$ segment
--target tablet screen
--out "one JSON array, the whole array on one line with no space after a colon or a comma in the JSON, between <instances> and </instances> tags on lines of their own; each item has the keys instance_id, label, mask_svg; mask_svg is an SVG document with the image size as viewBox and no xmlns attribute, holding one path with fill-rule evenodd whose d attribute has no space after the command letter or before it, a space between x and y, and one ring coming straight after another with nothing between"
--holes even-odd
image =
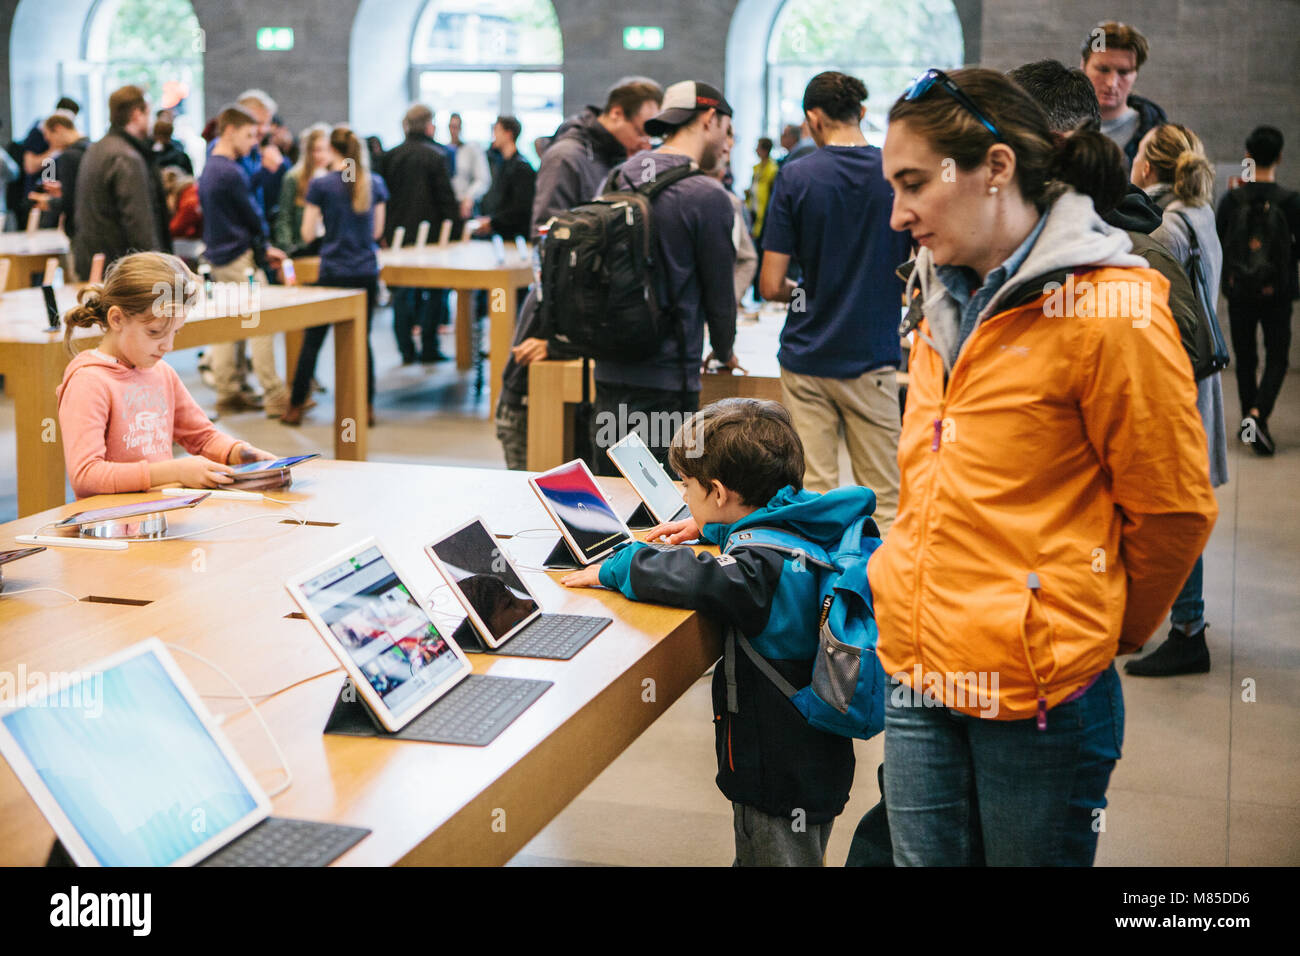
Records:
<instances>
[{"instance_id":1,"label":"tablet screen","mask_svg":"<svg viewBox=\"0 0 1300 956\"><path fill-rule=\"evenodd\" d=\"M302 583L300 591L391 713L398 717L464 666L423 608L413 598L379 548L372 546Z\"/></svg>"},{"instance_id":2,"label":"tablet screen","mask_svg":"<svg viewBox=\"0 0 1300 956\"><path fill-rule=\"evenodd\" d=\"M538 604L505 558L498 545L481 521L475 521L430 546L443 566L494 640L500 641L539 611Z\"/></svg>"},{"instance_id":3,"label":"tablet screen","mask_svg":"<svg viewBox=\"0 0 1300 956\"><path fill-rule=\"evenodd\" d=\"M208 491L183 497L170 497L148 500L130 504L92 510L76 513L56 523L55 527L69 527L104 521L118 520L152 513L192 507L209 496Z\"/></svg>"},{"instance_id":4,"label":"tablet screen","mask_svg":"<svg viewBox=\"0 0 1300 956\"><path fill-rule=\"evenodd\" d=\"M608 454L644 501L657 521L664 522L674 520L685 505L684 498L661 465L635 432L631 432L628 437L609 450Z\"/></svg>"},{"instance_id":5,"label":"tablet screen","mask_svg":"<svg viewBox=\"0 0 1300 956\"><path fill-rule=\"evenodd\" d=\"M591 560L622 542L631 540L631 536L621 519L615 514L596 486L592 477L581 460L575 460L536 477L533 482L547 503L552 513L566 528L570 537L587 560Z\"/></svg>"},{"instance_id":6,"label":"tablet screen","mask_svg":"<svg viewBox=\"0 0 1300 956\"><path fill-rule=\"evenodd\" d=\"M2 724L57 806L102 866L150 866L175 864L208 843L220 846L257 815L260 797L252 793L157 656L147 651L101 672L84 674L81 680L5 716Z\"/></svg>"},{"instance_id":7,"label":"tablet screen","mask_svg":"<svg viewBox=\"0 0 1300 956\"><path fill-rule=\"evenodd\" d=\"M318 453L281 458L273 461L263 460L242 464L231 468L231 475L242 476L250 474L258 474L288 468L305 461L319 457Z\"/></svg>"}]
</instances>

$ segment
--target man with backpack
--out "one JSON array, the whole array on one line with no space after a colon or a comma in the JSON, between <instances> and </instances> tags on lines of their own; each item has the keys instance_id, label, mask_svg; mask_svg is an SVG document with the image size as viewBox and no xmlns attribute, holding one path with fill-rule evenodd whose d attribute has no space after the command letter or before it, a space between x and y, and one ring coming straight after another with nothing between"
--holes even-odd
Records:
<instances>
[{"instance_id":1,"label":"man with backpack","mask_svg":"<svg viewBox=\"0 0 1300 956\"><path fill-rule=\"evenodd\" d=\"M541 157L534 185L531 231L534 238L552 217L596 196L611 168L649 145L644 124L658 112L663 94L658 85L641 77L621 79L608 93L604 111L592 106L561 124ZM528 365L541 359L566 357L557 346L554 350L540 333L537 295L535 288L522 303L510 357L503 372L501 397L495 413L496 432L509 470L524 470L527 458L527 421Z\"/></svg>"},{"instance_id":2,"label":"man with backpack","mask_svg":"<svg viewBox=\"0 0 1300 956\"><path fill-rule=\"evenodd\" d=\"M1260 456L1273 456L1276 446L1267 424L1286 372L1291 339L1292 302L1300 296L1297 262L1300 257L1300 194L1282 188L1275 180L1283 144L1283 134L1272 126L1257 127L1246 140L1247 159L1254 166L1254 179L1228 192L1220 203L1215 221L1223 250L1222 291L1228 302L1232 343L1236 359L1236 374L1242 414L1241 437ZM1257 379L1256 326L1262 327L1265 351L1263 376Z\"/></svg>"},{"instance_id":3,"label":"man with backpack","mask_svg":"<svg viewBox=\"0 0 1300 956\"><path fill-rule=\"evenodd\" d=\"M737 306L733 281L736 250L731 237L735 214L725 188L699 170L713 166L727 146L732 110L719 91L702 83L686 81L667 88L661 112L645 124L647 133L665 136L660 149L638 153L611 174L605 195L554 219L542 251L541 328L578 353L595 358L596 395L591 423L593 469L597 474L618 475L604 451L643 421L641 438L660 461L666 461L671 434L698 408L704 333L707 325L714 359L729 370L739 367L733 352Z\"/></svg>"},{"instance_id":4,"label":"man with backpack","mask_svg":"<svg viewBox=\"0 0 1300 956\"><path fill-rule=\"evenodd\" d=\"M713 706L719 788L732 803L737 866L821 866L835 817L844 809L856 764L851 737L869 737L883 725L883 672L873 656L875 631L868 607L828 587L832 580L817 572L823 563L833 566L835 588L850 588L855 578L864 603L866 559L880 541L870 516L876 502L872 491L853 485L818 494L803 489L804 456L788 410L777 402L735 397L715 402L694 415L672 440L668 458L683 480L691 518L653 528L647 540L703 538L723 549L721 556L636 542L604 562L563 578L568 587L604 585L631 599L694 609L721 623L727 636L726 654L713 676ZM829 628L838 640L829 644L821 635Z\"/></svg>"}]
</instances>

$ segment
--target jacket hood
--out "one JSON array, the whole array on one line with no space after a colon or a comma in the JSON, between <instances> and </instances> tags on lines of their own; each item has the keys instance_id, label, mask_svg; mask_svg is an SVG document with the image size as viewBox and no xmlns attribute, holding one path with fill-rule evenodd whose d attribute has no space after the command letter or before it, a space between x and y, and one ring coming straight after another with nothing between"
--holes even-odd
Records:
<instances>
[{"instance_id":1,"label":"jacket hood","mask_svg":"<svg viewBox=\"0 0 1300 956\"><path fill-rule=\"evenodd\" d=\"M701 530L702 537L721 547L732 533L752 527L775 526L792 531L828 549L838 546L847 526L860 516L869 516L875 511L876 497L872 490L858 486L845 486L820 494L805 490L795 491L792 486L786 486L763 507L730 525L708 523Z\"/></svg>"},{"instance_id":2,"label":"jacket hood","mask_svg":"<svg viewBox=\"0 0 1300 956\"><path fill-rule=\"evenodd\" d=\"M1163 216L1159 204L1153 201L1141 187L1130 184L1126 194L1116 208L1102 218L1109 225L1123 230L1149 234L1161 225Z\"/></svg>"},{"instance_id":3,"label":"jacket hood","mask_svg":"<svg viewBox=\"0 0 1300 956\"><path fill-rule=\"evenodd\" d=\"M1067 188L1049 207L1043 229L1022 265L1003 285L980 313L979 323L1006 307L1028 287L1041 286L1047 277L1085 267L1089 269L1103 267L1146 268L1147 261L1131 253L1132 243L1125 231L1109 225L1096 214L1091 198ZM922 247L906 287L906 301L913 304L905 329L925 317L936 348L950 368L957 354L959 316L956 304L940 279L929 248Z\"/></svg>"},{"instance_id":4,"label":"jacket hood","mask_svg":"<svg viewBox=\"0 0 1300 956\"><path fill-rule=\"evenodd\" d=\"M135 371L95 348L79 352L66 366L61 383L56 389L56 399L61 399L62 393L72 376L82 369L89 367L103 368L112 374L125 376Z\"/></svg>"},{"instance_id":5,"label":"jacket hood","mask_svg":"<svg viewBox=\"0 0 1300 956\"><path fill-rule=\"evenodd\" d=\"M581 143L591 158L601 158L610 164L624 158L626 153L621 143L599 122L600 110L593 106L587 106L580 112L564 120L553 135L549 149L562 140L575 140Z\"/></svg>"}]
</instances>

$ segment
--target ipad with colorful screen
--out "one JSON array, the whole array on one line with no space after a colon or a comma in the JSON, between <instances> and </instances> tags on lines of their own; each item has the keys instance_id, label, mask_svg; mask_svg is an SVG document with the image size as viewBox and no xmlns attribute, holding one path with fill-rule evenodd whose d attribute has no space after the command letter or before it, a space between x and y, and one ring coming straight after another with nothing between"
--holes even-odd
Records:
<instances>
[{"instance_id":1,"label":"ipad with colorful screen","mask_svg":"<svg viewBox=\"0 0 1300 956\"><path fill-rule=\"evenodd\" d=\"M286 588L348 673L371 712L388 731L397 732L467 676L472 670L469 660L451 637L440 632L430 613L377 540L369 537L288 581Z\"/></svg>"},{"instance_id":2,"label":"ipad with colorful screen","mask_svg":"<svg viewBox=\"0 0 1300 956\"><path fill-rule=\"evenodd\" d=\"M575 558L585 566L600 560L618 548L633 541L633 536L624 522L614 511L598 487L584 461L577 459L527 480L559 529Z\"/></svg>"}]
</instances>

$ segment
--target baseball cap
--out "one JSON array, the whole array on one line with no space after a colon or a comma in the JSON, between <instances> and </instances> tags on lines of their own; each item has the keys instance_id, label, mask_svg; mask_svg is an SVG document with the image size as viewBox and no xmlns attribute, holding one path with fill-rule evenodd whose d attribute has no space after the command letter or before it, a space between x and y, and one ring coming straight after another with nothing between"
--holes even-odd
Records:
<instances>
[{"instance_id":1,"label":"baseball cap","mask_svg":"<svg viewBox=\"0 0 1300 956\"><path fill-rule=\"evenodd\" d=\"M696 113L712 108L722 115L733 116L732 108L717 89L707 84L694 81L683 81L669 86L665 91L661 112L645 122L645 131L651 135L662 135L690 121Z\"/></svg>"}]
</instances>

